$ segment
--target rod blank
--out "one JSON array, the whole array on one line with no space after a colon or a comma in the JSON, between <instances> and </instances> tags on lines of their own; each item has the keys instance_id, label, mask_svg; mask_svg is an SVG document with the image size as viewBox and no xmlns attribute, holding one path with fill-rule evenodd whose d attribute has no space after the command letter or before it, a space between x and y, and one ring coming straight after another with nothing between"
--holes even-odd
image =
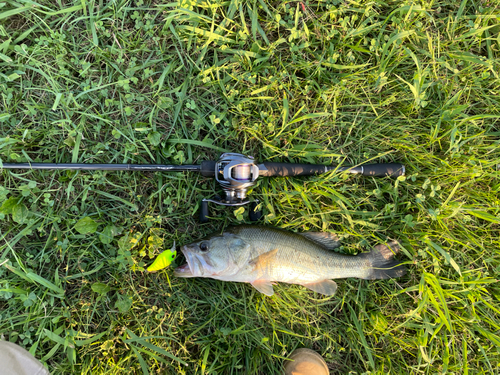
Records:
<instances>
[{"instance_id":1,"label":"rod blank","mask_svg":"<svg viewBox=\"0 0 500 375\"><path fill-rule=\"evenodd\" d=\"M0 169L22 169L45 170L97 170L120 171L166 171L170 172L183 171L200 171L200 165L158 165L136 164L96 164L74 163L3 163Z\"/></svg>"}]
</instances>

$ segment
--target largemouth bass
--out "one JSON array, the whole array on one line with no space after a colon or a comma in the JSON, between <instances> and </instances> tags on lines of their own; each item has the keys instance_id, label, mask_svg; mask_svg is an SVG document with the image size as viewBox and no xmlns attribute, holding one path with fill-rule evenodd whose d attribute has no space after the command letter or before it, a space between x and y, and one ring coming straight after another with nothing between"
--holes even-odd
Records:
<instances>
[{"instance_id":1,"label":"largemouth bass","mask_svg":"<svg viewBox=\"0 0 500 375\"><path fill-rule=\"evenodd\" d=\"M335 253L331 249L340 245L334 236L326 233L307 233L299 234L272 227L243 225L230 228L222 234L215 234L199 241L183 246L181 250L185 256L187 263L175 270L175 277L207 277L225 281L248 282L260 292L270 296L274 294L272 282L281 282L298 284L322 294L333 295L338 287L332 279L340 278L383 279L403 276L407 269L392 257L399 246L394 241L390 246L378 245L370 252L352 256Z\"/></svg>"}]
</instances>

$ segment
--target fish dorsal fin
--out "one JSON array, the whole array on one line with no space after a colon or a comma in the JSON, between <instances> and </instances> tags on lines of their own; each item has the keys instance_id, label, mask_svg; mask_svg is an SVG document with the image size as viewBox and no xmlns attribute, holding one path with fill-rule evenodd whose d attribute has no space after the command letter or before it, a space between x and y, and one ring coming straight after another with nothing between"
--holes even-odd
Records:
<instances>
[{"instance_id":1,"label":"fish dorsal fin","mask_svg":"<svg viewBox=\"0 0 500 375\"><path fill-rule=\"evenodd\" d=\"M267 269L267 267L274 259L274 258L278 251L278 249L273 249L254 258L249 261L249 265L253 266L253 270L263 270Z\"/></svg>"},{"instance_id":2,"label":"fish dorsal fin","mask_svg":"<svg viewBox=\"0 0 500 375\"><path fill-rule=\"evenodd\" d=\"M328 295L334 295L337 289L337 285L334 281L330 280L324 280L314 283L302 284L305 287L321 294Z\"/></svg>"},{"instance_id":3,"label":"fish dorsal fin","mask_svg":"<svg viewBox=\"0 0 500 375\"><path fill-rule=\"evenodd\" d=\"M251 283L252 286L260 292L268 296L272 296L274 293L273 287L270 281L269 280L265 280L259 279Z\"/></svg>"},{"instance_id":4,"label":"fish dorsal fin","mask_svg":"<svg viewBox=\"0 0 500 375\"><path fill-rule=\"evenodd\" d=\"M332 250L336 248L340 247L340 242L338 237L336 234L325 232L306 232L302 233L297 233L312 241L328 250Z\"/></svg>"}]
</instances>

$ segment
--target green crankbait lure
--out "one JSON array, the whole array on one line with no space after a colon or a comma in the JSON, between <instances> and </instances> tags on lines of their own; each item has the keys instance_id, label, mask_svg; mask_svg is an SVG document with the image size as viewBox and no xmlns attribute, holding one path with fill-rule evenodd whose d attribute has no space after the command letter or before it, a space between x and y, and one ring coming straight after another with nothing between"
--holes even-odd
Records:
<instances>
[{"instance_id":1,"label":"green crankbait lure","mask_svg":"<svg viewBox=\"0 0 500 375\"><path fill-rule=\"evenodd\" d=\"M154 272L160 270L169 266L175 258L177 254L176 250L175 249L175 240L173 246L170 250L166 250L157 256L152 265L150 265L147 269L147 271L152 272Z\"/></svg>"}]
</instances>

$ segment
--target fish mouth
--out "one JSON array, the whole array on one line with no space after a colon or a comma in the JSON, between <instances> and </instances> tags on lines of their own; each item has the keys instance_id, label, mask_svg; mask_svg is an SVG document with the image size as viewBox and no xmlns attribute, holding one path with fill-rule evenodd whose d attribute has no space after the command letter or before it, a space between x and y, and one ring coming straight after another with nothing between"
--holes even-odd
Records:
<instances>
[{"instance_id":1,"label":"fish mouth","mask_svg":"<svg viewBox=\"0 0 500 375\"><path fill-rule=\"evenodd\" d=\"M191 271L188 263L187 263L179 267L177 267L174 271L174 276L179 277L193 277L193 275Z\"/></svg>"},{"instance_id":2,"label":"fish mouth","mask_svg":"<svg viewBox=\"0 0 500 375\"><path fill-rule=\"evenodd\" d=\"M174 276L178 277L182 277L186 278L190 277L194 277L194 275L192 271L194 268L192 267L193 259L190 254L187 250L186 246L182 246L181 250L185 257L187 263L181 266L176 268L174 271Z\"/></svg>"}]
</instances>

